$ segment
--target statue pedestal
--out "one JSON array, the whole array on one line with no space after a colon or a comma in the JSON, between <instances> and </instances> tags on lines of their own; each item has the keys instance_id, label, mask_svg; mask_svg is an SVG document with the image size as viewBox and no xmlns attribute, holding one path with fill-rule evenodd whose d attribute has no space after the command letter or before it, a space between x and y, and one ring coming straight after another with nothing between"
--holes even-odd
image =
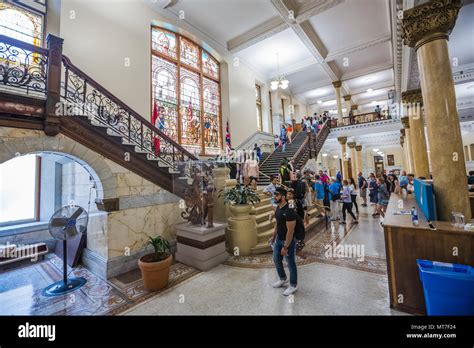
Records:
<instances>
[{"instance_id":1,"label":"statue pedestal","mask_svg":"<svg viewBox=\"0 0 474 348\"><path fill-rule=\"evenodd\" d=\"M193 225L189 223L185 223L176 225L177 237L177 251L174 257L177 261L203 271L209 270L228 259L230 255L225 251L225 232L226 224L214 222L214 227L210 228L206 228L206 226Z\"/></svg>"}]
</instances>

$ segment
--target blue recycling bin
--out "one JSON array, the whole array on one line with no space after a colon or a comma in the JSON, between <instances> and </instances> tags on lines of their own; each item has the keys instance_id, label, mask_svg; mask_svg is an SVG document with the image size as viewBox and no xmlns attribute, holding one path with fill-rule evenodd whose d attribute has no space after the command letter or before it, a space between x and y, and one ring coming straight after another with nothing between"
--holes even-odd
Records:
<instances>
[{"instance_id":1,"label":"blue recycling bin","mask_svg":"<svg viewBox=\"0 0 474 348\"><path fill-rule=\"evenodd\" d=\"M474 315L474 268L466 265L436 262L426 260L416 259L423 288L427 313L429 315Z\"/></svg>"}]
</instances>

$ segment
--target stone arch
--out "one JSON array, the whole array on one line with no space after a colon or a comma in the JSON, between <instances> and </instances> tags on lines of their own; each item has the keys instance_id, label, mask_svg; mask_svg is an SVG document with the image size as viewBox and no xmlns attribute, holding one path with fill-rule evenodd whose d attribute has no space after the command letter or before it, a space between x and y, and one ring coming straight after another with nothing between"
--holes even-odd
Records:
<instances>
[{"instance_id":1,"label":"stone arch","mask_svg":"<svg viewBox=\"0 0 474 348\"><path fill-rule=\"evenodd\" d=\"M107 199L117 197L117 179L104 157L91 150L86 147L63 135L58 135L54 137L47 136L41 131L18 130L11 132L5 136L0 135L0 164L17 156L35 153L53 153L66 156L79 163L90 173L98 185L98 190L99 198Z\"/></svg>"}]
</instances>

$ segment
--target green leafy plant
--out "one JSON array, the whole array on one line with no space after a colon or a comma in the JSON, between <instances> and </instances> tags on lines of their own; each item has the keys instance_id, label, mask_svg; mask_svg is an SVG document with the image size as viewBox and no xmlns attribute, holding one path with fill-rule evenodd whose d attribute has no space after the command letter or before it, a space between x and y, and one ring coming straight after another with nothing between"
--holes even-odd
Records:
<instances>
[{"instance_id":1,"label":"green leafy plant","mask_svg":"<svg viewBox=\"0 0 474 348\"><path fill-rule=\"evenodd\" d=\"M150 262L155 262L165 260L169 255L170 245L169 247L169 242L161 236L152 237L148 236L147 246L148 245L152 245L154 249L153 260Z\"/></svg>"},{"instance_id":2,"label":"green leafy plant","mask_svg":"<svg viewBox=\"0 0 474 348\"><path fill-rule=\"evenodd\" d=\"M220 191L219 197L224 197L224 204L239 204L237 205L254 204L260 202L260 198L251 187L247 187L241 184L237 184L236 186L230 189L225 189Z\"/></svg>"}]
</instances>

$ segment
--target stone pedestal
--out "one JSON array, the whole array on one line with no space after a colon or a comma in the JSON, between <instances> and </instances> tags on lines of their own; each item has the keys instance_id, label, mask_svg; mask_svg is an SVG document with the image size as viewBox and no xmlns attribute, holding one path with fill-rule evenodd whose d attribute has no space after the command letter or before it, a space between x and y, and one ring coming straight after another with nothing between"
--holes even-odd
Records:
<instances>
[{"instance_id":1,"label":"stone pedestal","mask_svg":"<svg viewBox=\"0 0 474 348\"><path fill-rule=\"evenodd\" d=\"M341 172L343 180L344 179L348 179L350 175L348 172L348 160L347 162L348 157L346 151L346 149L347 137L340 137L338 138L337 139L341 146L341 150L342 168L341 167L342 174Z\"/></svg>"},{"instance_id":2,"label":"stone pedestal","mask_svg":"<svg viewBox=\"0 0 474 348\"><path fill-rule=\"evenodd\" d=\"M229 258L230 255L225 251L225 233L226 223L215 223L213 228L207 228L203 226L192 225L188 223L179 224L175 226L177 234L177 251L175 255L175 259L182 263L203 271L209 270L220 264Z\"/></svg>"},{"instance_id":3,"label":"stone pedestal","mask_svg":"<svg viewBox=\"0 0 474 348\"><path fill-rule=\"evenodd\" d=\"M219 197L221 190L225 189L228 178L229 172L230 174L230 169L226 167L218 168L213 170L215 191L214 192L214 203L213 212L214 220L224 222L228 219L227 218L226 208L224 203L223 196Z\"/></svg>"}]
</instances>

